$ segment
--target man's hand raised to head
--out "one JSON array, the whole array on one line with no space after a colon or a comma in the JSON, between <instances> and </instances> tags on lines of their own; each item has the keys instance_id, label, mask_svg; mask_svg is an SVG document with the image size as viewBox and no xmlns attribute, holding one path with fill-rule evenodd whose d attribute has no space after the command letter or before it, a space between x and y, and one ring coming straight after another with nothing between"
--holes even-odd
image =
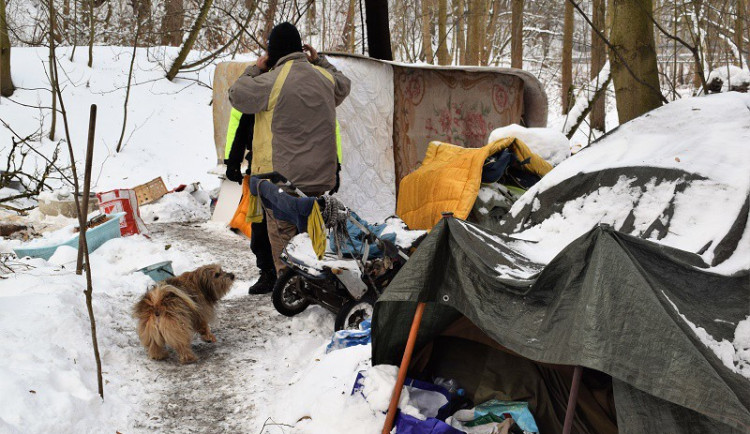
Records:
<instances>
[{"instance_id":1,"label":"man's hand raised to head","mask_svg":"<svg viewBox=\"0 0 750 434\"><path fill-rule=\"evenodd\" d=\"M261 72L266 72L267 70L268 55L263 55L258 58L256 62L256 66L260 69Z\"/></svg>"},{"instance_id":2,"label":"man's hand raised to head","mask_svg":"<svg viewBox=\"0 0 750 434\"><path fill-rule=\"evenodd\" d=\"M309 44L304 44L303 47L303 51L306 52L307 56L309 62L313 63L317 61L319 57L317 51Z\"/></svg>"}]
</instances>

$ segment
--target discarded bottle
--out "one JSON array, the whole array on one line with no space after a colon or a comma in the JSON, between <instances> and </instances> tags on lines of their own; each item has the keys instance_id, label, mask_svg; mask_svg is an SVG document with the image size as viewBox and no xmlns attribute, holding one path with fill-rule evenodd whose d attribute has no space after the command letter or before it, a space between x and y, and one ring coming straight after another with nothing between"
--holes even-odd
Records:
<instances>
[{"instance_id":1,"label":"discarded bottle","mask_svg":"<svg viewBox=\"0 0 750 434\"><path fill-rule=\"evenodd\" d=\"M459 389L456 380L452 379L447 379L440 377L436 377L433 383L444 388L452 395L455 395Z\"/></svg>"}]
</instances>

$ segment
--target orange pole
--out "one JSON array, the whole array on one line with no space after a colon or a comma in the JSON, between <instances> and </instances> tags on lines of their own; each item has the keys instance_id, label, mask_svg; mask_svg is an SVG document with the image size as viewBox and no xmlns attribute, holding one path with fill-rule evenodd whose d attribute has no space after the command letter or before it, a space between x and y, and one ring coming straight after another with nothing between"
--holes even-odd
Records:
<instances>
[{"instance_id":1,"label":"orange pole","mask_svg":"<svg viewBox=\"0 0 750 434\"><path fill-rule=\"evenodd\" d=\"M417 334L426 304L420 301L417 306L403 356L395 386L392 395L382 432L382 434L389 434L393 426L400 397L416 341Z\"/></svg>"},{"instance_id":2,"label":"orange pole","mask_svg":"<svg viewBox=\"0 0 750 434\"><path fill-rule=\"evenodd\" d=\"M565 419L564 421L563 434L571 434L578 394L582 376L582 368L580 365L574 367L574 373L572 381L571 389L567 406Z\"/></svg>"}]
</instances>

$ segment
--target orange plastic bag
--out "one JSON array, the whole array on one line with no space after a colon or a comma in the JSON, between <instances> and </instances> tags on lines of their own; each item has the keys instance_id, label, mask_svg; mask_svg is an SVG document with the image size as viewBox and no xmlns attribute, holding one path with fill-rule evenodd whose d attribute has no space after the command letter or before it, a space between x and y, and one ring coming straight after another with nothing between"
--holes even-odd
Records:
<instances>
[{"instance_id":1,"label":"orange plastic bag","mask_svg":"<svg viewBox=\"0 0 750 434\"><path fill-rule=\"evenodd\" d=\"M237 229L247 236L249 239L251 236L251 223L245 221L249 205L249 198L250 194L249 187L249 176L244 176L242 184L242 196L237 208L229 224L230 228Z\"/></svg>"}]
</instances>

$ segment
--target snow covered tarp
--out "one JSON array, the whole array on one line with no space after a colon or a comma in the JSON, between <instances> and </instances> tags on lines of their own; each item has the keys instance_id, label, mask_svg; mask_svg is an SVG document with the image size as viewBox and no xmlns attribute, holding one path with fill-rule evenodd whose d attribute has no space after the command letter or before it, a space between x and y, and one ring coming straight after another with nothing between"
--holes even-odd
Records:
<instances>
[{"instance_id":1,"label":"snow covered tarp","mask_svg":"<svg viewBox=\"0 0 750 434\"><path fill-rule=\"evenodd\" d=\"M538 127L547 125L547 101L545 92L536 77L524 71L505 68L473 67L437 67L386 62L353 55L329 54L328 59L352 80L352 92L337 109L337 117L341 126L343 156L341 189L338 194L346 204L368 220L383 220L395 211L397 185L399 180L419 166L429 141L438 140L468 147L483 147L492 129L515 123ZM217 65L214 81L214 139L218 159L222 161L230 109L226 91L249 64L240 62L225 62Z\"/></svg>"},{"instance_id":2,"label":"snow covered tarp","mask_svg":"<svg viewBox=\"0 0 750 434\"><path fill-rule=\"evenodd\" d=\"M699 269L707 265L696 255L620 233L606 227L597 227L577 239L546 265L532 262L509 246L513 239L450 217L439 222L376 303L372 322L373 364L396 364L400 362L417 302L427 302L418 336L415 359L432 369L421 374L456 379L476 404L498 396L512 400L528 400L542 432L561 432L570 381L569 366L582 366L599 372L585 370L575 432L597 433L690 432L747 432L750 428L750 382L732 356L722 360L693 328L700 327L711 342L732 341L740 323L750 322L749 272L726 277ZM608 392L613 394L616 417L606 399L596 405L597 392ZM477 330L457 335L458 323L467 319Z\"/></svg>"},{"instance_id":3,"label":"snow covered tarp","mask_svg":"<svg viewBox=\"0 0 750 434\"><path fill-rule=\"evenodd\" d=\"M716 267L715 271L727 274L750 268L750 228L747 224L750 202L750 95L730 93L676 101L625 124L559 165L517 201L496 230L531 243L518 243L518 249L537 261L545 264L564 247L599 223L611 224L616 230L700 255L705 262Z\"/></svg>"}]
</instances>

